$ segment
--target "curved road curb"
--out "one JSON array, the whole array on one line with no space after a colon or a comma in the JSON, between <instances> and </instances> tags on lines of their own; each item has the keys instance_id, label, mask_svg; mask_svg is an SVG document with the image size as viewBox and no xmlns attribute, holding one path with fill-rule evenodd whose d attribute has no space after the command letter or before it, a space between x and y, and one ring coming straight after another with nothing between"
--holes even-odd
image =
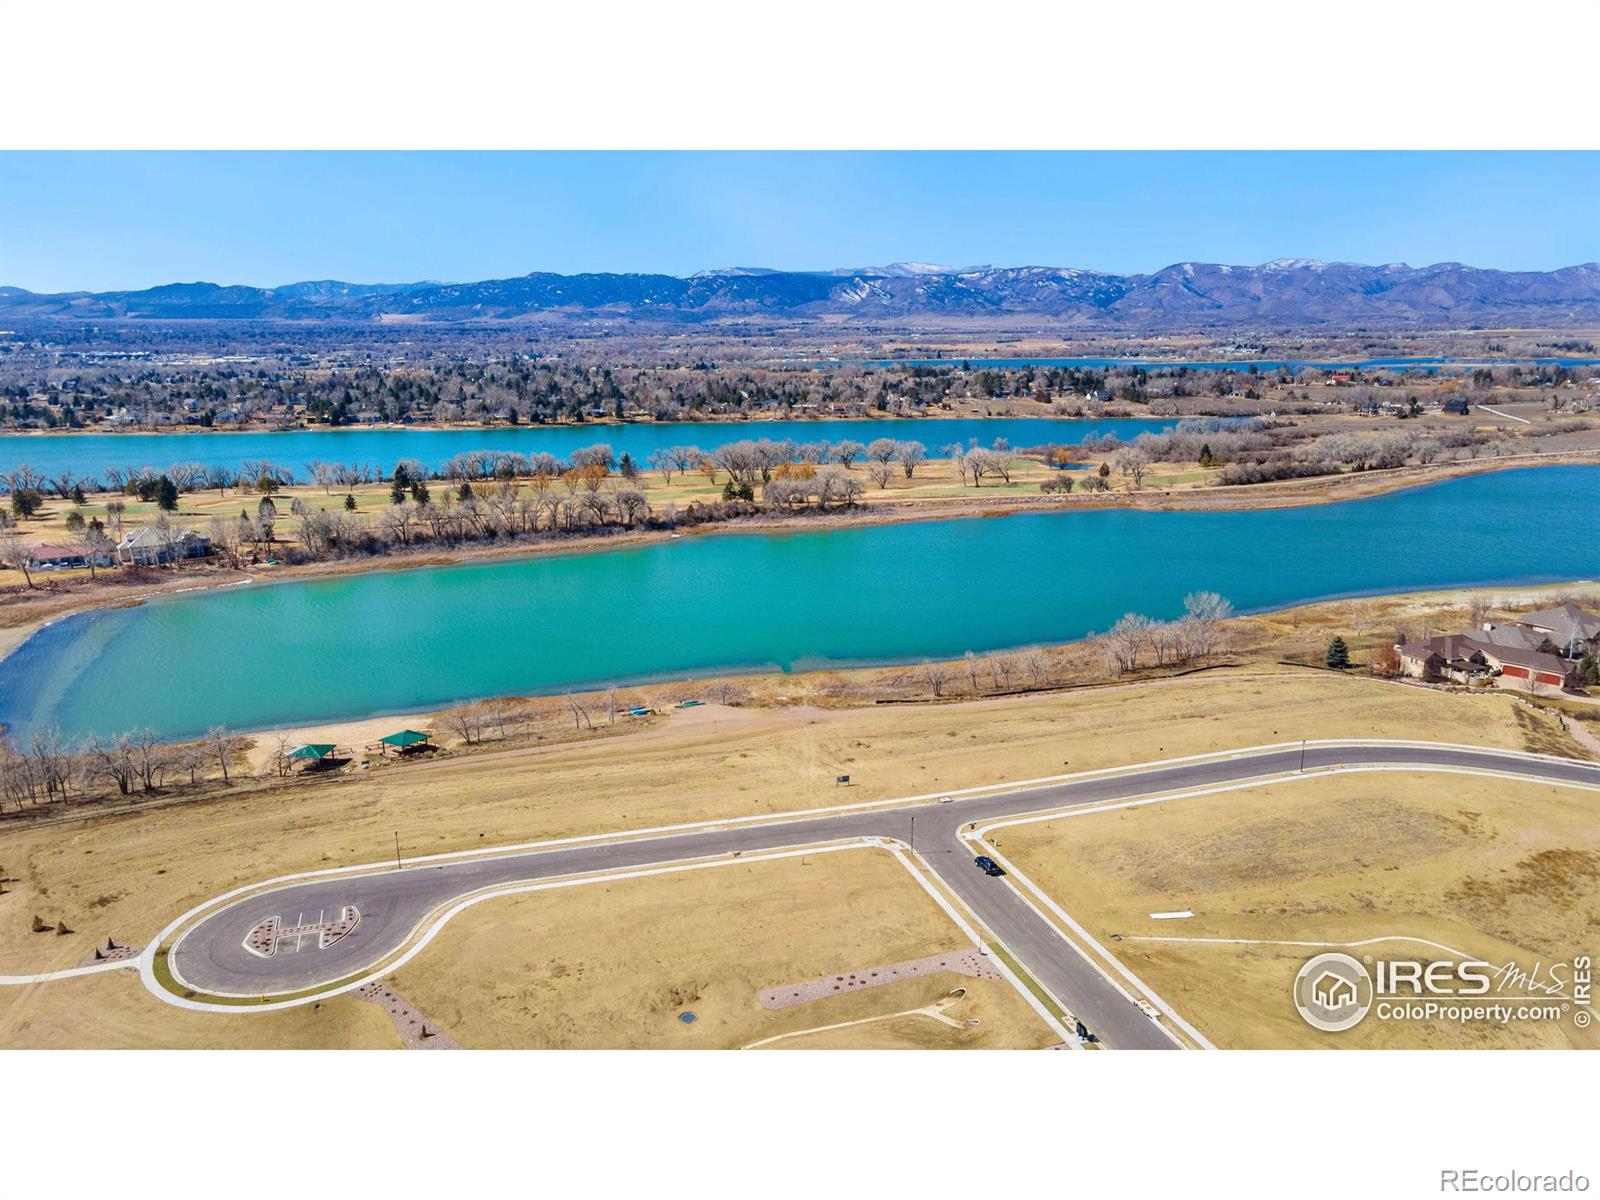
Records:
<instances>
[{"instance_id":1,"label":"curved road curb","mask_svg":"<svg viewBox=\"0 0 1600 1200\"><path fill-rule=\"evenodd\" d=\"M782 819L724 820L411 860L398 869L376 864L314 872L239 888L193 909L170 924L138 960L145 985L169 1002L210 1011L271 1011L359 987L381 963L385 973L420 951L455 912L498 895L667 869L687 869L826 843L876 838L905 843L975 919L1005 945L1047 992L1112 1046L1166 1048L1176 1044L1102 965L1072 942L1018 891L973 870L963 829L1034 814L1114 803L1151 803L1166 793L1255 785L1304 774L1383 770L1488 774L1600 790L1600 764L1489 747L1371 739L1278 744L947 793L952 798L921 796L802 812ZM333 909L354 902L364 915L360 929L323 951L251 959L241 944L246 930L271 912ZM154 974L155 953L176 935L167 959L175 977L196 992L239 997L307 992L306 997L249 1006L211 1004L174 995ZM443 910L421 941L413 943L424 923Z\"/></svg>"}]
</instances>

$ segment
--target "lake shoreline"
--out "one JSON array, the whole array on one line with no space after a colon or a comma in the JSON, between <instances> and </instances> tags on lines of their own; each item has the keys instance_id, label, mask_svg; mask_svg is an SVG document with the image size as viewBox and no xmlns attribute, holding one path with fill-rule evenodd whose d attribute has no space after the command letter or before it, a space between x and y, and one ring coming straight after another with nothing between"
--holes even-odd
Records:
<instances>
[{"instance_id":1,"label":"lake shoreline","mask_svg":"<svg viewBox=\"0 0 1600 1200\"><path fill-rule=\"evenodd\" d=\"M1575 578L1551 581L1490 583L1435 589L1373 592L1326 596L1234 614L1229 624L1246 625L1264 619L1317 615L1340 604L1367 602L1428 611L1461 604L1471 596L1489 595L1502 604L1523 608L1574 592L1600 599L1600 578ZM786 672L767 666L743 670L725 668L702 675L672 674L614 684L618 691L638 691L677 686L702 691L715 684L733 683L752 686L762 693L744 708L712 703L683 713L707 713L737 719L739 714L785 712L791 697L767 695L779 680L785 691L801 693L799 704L816 702L808 689L816 678L830 676L864 684L877 674L908 665L901 661L824 665ZM229 731L253 742L247 753L253 769L264 772L278 740L289 746L320 741L359 750L399 726L440 734L447 732L442 722L450 706L422 705L334 716L301 724L275 723ZM914 697L894 701L857 697L842 702L846 709L893 703L922 707L944 703L1002 703L1078 690L1157 685L1195 672L1145 674L1128 680L1069 681L1007 693L940 698ZM479 697L466 703L547 701L562 693L529 692ZM1052 653L1081 650L1089 639L1077 638L1040 645L1039 649ZM569 694L591 703L605 692L602 688L573 689ZM1203 671L1244 665L1225 661L1198 668ZM555 750L572 744L558 739L542 749ZM937 660L958 667L963 660ZM647 728L645 735L660 735Z\"/></svg>"},{"instance_id":2,"label":"lake shoreline","mask_svg":"<svg viewBox=\"0 0 1600 1200\"><path fill-rule=\"evenodd\" d=\"M988 531L970 521L907 522L895 531L865 520L850 538L711 538L668 552L653 533L649 552L598 556L593 542L542 566L537 555L509 556L458 570L386 571L383 577L309 589L258 588L202 606L165 605L51 631L22 662L8 661L6 718L21 736L58 718L68 733L148 725L177 740L221 722L236 730L440 710L481 696L554 696L609 686L636 687L738 675L848 671L946 660L963 649L982 655L1081 641L1129 610L1170 618L1186 590L1219 590L1244 614L1327 600L1439 589L1530 587L1592 577L1595 563L1578 538L1600 478L1586 465L1545 481L1533 470L1502 471L1391 497L1335 515L1313 507L1252 520L1194 513L1131 522L1112 512L1074 522L1056 510ZM640 613L691 613L713 583L760 603L734 605L745 623L690 623L698 635L661 637L663 626ZM1542 553L1522 559L1510 512L1550 496ZM1411 545L1418 558L1301 554L1307 545L1338 545L1353 532L1364 544ZM145 696L119 687L152 660L193 686ZM925 585L928 570L942 580L952 571L984 586L988 600ZM1274 567L1300 556L1293 586L1267 583ZM360 672L331 674L300 663L362 661ZM830 581L868 578L880 585L840 593ZM239 677L257 681L254 692L233 687ZM596 641L586 628L618 631ZM92 659L98 676L81 675Z\"/></svg>"},{"instance_id":3,"label":"lake shoreline","mask_svg":"<svg viewBox=\"0 0 1600 1200\"><path fill-rule=\"evenodd\" d=\"M1492 593L1495 600L1519 608L1546 602L1553 597L1570 593L1599 596L1600 578L1576 578L1538 583L1496 583L1414 591L1394 591L1326 596L1284 605L1236 613L1229 621L1237 626L1261 619L1310 616L1341 604L1369 602L1427 610L1461 603L1468 597ZM238 731L257 740L257 754L263 751L263 739L282 736L291 744L332 741L347 746L374 723L410 722L409 727L437 731L447 708L427 706L378 711L301 725L278 725ZM811 677L828 675L863 681L875 673L906 666L901 661L831 667L826 665L775 674L769 667L740 672L726 670L701 676L676 675L616 685L619 689L640 690L675 685L702 690L717 683L769 684L778 678L789 691L804 693ZM1193 668L1169 674L1147 674L1126 680L1072 681L1010 693L952 697L947 700L923 697L892 701L918 707L942 703L994 703L1084 689L1152 685L1196 673ZM1043 644L1040 648L1050 653L1083 648L1088 639L1080 638ZM551 693L533 693L481 698L482 702L551 699ZM891 701L859 699L847 702L845 707L859 707ZM574 690L574 696L597 697L604 689ZM752 704L759 711L772 711L772 704L758 701ZM1231 665L1225 662L1201 666L1201 672ZM958 667L963 660L951 659L942 661ZM751 710L731 708L728 714ZM815 700L807 695L800 703Z\"/></svg>"},{"instance_id":4,"label":"lake shoreline","mask_svg":"<svg viewBox=\"0 0 1600 1200\"><path fill-rule=\"evenodd\" d=\"M1053 512L1129 511L1254 511L1341 504L1423 487L1448 480L1499 471L1600 464L1600 450L1549 455L1524 455L1431 464L1261 484L1176 491L1077 493L1064 497L995 493L899 502L872 502L847 512L765 515L683 529L629 529L528 542L420 547L387 555L238 569L203 564L148 570L128 585L76 579L66 588L43 587L0 601L0 661L5 659L43 627L78 613L137 605L162 596L251 584L260 585L387 572L399 572L510 559L589 554L708 535L792 533L906 523L980 519ZM151 578L156 573L171 573L171 579Z\"/></svg>"}]
</instances>

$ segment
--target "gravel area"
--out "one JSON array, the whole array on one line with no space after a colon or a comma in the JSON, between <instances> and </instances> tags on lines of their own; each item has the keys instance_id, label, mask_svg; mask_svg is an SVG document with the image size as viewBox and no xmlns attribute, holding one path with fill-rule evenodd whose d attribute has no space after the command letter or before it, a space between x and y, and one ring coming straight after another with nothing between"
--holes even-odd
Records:
<instances>
[{"instance_id":1,"label":"gravel area","mask_svg":"<svg viewBox=\"0 0 1600 1200\"><path fill-rule=\"evenodd\" d=\"M105 943L96 947L77 965L80 967L93 966L101 963L126 960L135 958L142 952L142 947L116 943L108 937Z\"/></svg>"},{"instance_id":2,"label":"gravel area","mask_svg":"<svg viewBox=\"0 0 1600 1200\"><path fill-rule=\"evenodd\" d=\"M421 1012L383 983L375 981L359 988L353 994L359 998L377 1004L386 1011L395 1025L407 1049L446 1050L462 1050L460 1044Z\"/></svg>"},{"instance_id":3,"label":"gravel area","mask_svg":"<svg viewBox=\"0 0 1600 1200\"><path fill-rule=\"evenodd\" d=\"M947 971L975 978L1002 978L1001 973L993 966L988 957L969 947L920 959L878 966L767 989L759 993L760 1003L769 1010L777 1010L845 993Z\"/></svg>"}]
</instances>

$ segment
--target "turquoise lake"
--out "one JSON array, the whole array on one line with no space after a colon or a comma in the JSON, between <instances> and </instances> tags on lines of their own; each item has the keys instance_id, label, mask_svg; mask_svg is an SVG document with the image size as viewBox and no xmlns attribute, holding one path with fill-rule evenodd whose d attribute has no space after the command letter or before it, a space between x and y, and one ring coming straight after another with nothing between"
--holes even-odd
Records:
<instances>
[{"instance_id":1,"label":"turquoise lake","mask_svg":"<svg viewBox=\"0 0 1600 1200\"><path fill-rule=\"evenodd\" d=\"M218 725L249 729L429 708L486 695L539 692L717 672L905 661L1068 640L1106 628L1127 610L1174 617L1188 591L1217 590L1244 611L1345 594L1600 576L1600 467L1551 467L1495 472L1367 500L1307 508L1240 512L1083 511L781 533L710 533L629 549L259 585L161 598L137 607L80 614L48 626L0 663L0 719L21 735L53 723L72 737L147 727L172 738Z\"/></svg>"},{"instance_id":2,"label":"turquoise lake","mask_svg":"<svg viewBox=\"0 0 1600 1200\"><path fill-rule=\"evenodd\" d=\"M245 460L265 459L290 468L302 479L309 478L306 464L314 460L375 465L387 473L401 458L412 458L435 470L456 454L483 450L525 454L548 451L563 459L581 447L604 442L644 464L653 450L687 444L709 452L729 442L750 439L807 442L855 440L864 444L881 437L922 441L935 456L952 443L989 445L1003 437L1015 448L1047 444L1073 444L1108 434L1128 441L1142 433L1172 428L1173 420L1041 418L927 418L844 420L745 421L543 425L473 429L349 428L287 431L155 433L0 434L0 471L26 464L51 476L70 470L82 478L98 477L109 468L161 470L178 462L237 468Z\"/></svg>"}]
</instances>

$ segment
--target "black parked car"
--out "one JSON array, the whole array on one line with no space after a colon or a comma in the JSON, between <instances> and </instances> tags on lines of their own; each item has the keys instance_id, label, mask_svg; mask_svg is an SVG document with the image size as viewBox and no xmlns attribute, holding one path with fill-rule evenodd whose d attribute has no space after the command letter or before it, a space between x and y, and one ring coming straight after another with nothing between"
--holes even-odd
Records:
<instances>
[{"instance_id":1,"label":"black parked car","mask_svg":"<svg viewBox=\"0 0 1600 1200\"><path fill-rule=\"evenodd\" d=\"M1005 872L993 859L987 856L981 855L975 857L975 865L989 876L1003 876Z\"/></svg>"}]
</instances>

